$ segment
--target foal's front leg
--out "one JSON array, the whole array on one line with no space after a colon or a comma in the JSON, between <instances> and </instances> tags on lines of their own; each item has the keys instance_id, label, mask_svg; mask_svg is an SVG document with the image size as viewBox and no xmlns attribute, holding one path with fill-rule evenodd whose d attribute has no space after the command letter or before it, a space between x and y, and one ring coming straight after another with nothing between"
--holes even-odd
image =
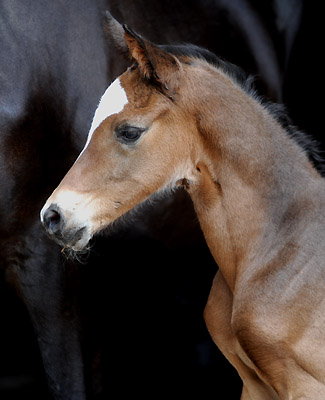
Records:
<instances>
[{"instance_id":1,"label":"foal's front leg","mask_svg":"<svg viewBox=\"0 0 325 400\"><path fill-rule=\"evenodd\" d=\"M243 353L239 344L233 332L231 325L231 321L233 302L233 295L223 277L222 273L218 271L214 279L204 314L207 327L212 338L216 344L231 364L235 367L244 383L241 400L279 400L273 389L267 385L256 375L255 371L247 366L238 355L238 352Z\"/></svg>"}]
</instances>

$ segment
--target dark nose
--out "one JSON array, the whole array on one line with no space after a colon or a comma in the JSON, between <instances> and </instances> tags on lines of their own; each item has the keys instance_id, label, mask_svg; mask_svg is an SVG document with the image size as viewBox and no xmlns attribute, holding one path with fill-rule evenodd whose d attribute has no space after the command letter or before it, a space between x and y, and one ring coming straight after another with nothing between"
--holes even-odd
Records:
<instances>
[{"instance_id":1,"label":"dark nose","mask_svg":"<svg viewBox=\"0 0 325 400\"><path fill-rule=\"evenodd\" d=\"M54 204L53 204L46 210L43 216L43 224L46 230L47 230L49 234L57 236L61 233L64 225L64 221L63 216L59 208Z\"/></svg>"}]
</instances>

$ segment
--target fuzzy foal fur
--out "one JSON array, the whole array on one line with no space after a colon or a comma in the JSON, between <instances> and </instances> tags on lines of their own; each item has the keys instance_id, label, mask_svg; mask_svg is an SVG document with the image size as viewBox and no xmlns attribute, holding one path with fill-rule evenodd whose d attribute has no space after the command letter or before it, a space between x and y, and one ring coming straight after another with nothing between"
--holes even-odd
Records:
<instances>
[{"instance_id":1,"label":"fuzzy foal fur","mask_svg":"<svg viewBox=\"0 0 325 400\"><path fill-rule=\"evenodd\" d=\"M219 267L205 310L206 324L215 342L243 379L242 399L325 399L325 276L324 271L325 249L325 182L309 160L306 153L261 102L245 92L235 79L218 67L199 57L190 56L179 49L173 52L145 40L126 27L125 32L119 27L115 32L120 48L125 42L134 64L119 78L129 102L122 111L104 120L94 133L91 142L48 201L45 208L55 204L64 217L65 229L69 230L69 216L78 217L82 225L82 214L87 209L87 229L81 232L90 232L89 237L156 192L180 185L184 186L191 197L208 245ZM116 138L116 131L123 124L144 129L140 139L131 144L120 144ZM60 206L61 192L74 193L77 199L69 211ZM117 27L117 22L111 19L109 30ZM71 236L67 235L66 247Z\"/></svg>"}]
</instances>

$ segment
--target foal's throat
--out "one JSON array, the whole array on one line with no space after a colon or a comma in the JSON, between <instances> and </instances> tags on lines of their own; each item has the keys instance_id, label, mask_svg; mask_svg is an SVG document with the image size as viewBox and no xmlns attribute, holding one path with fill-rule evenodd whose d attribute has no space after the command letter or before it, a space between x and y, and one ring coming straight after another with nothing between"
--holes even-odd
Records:
<instances>
[{"instance_id":1,"label":"foal's throat","mask_svg":"<svg viewBox=\"0 0 325 400\"><path fill-rule=\"evenodd\" d=\"M214 178L212 171L205 164L199 164L200 180L198 184L188 186L188 191L191 197L203 232L208 246L225 279L232 291L234 288L237 275L240 271L254 254L259 246L265 219L265 212L258 198L255 193L242 186L241 182L234 180L230 186L224 185ZM232 185L238 186L234 190L230 190Z\"/></svg>"}]
</instances>

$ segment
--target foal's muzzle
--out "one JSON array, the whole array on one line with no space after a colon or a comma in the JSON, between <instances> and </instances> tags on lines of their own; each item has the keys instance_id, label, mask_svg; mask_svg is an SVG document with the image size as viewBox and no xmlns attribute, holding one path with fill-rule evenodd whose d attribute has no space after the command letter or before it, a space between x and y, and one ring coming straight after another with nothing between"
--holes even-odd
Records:
<instances>
[{"instance_id":1,"label":"foal's muzzle","mask_svg":"<svg viewBox=\"0 0 325 400\"><path fill-rule=\"evenodd\" d=\"M63 246L72 248L76 250L80 250L85 247L88 242L89 238L86 234L86 227L68 227L67 221L65 216L61 209L55 204L51 204L48 208L42 211L41 216L41 220L43 225L50 237L58 243Z\"/></svg>"}]
</instances>

